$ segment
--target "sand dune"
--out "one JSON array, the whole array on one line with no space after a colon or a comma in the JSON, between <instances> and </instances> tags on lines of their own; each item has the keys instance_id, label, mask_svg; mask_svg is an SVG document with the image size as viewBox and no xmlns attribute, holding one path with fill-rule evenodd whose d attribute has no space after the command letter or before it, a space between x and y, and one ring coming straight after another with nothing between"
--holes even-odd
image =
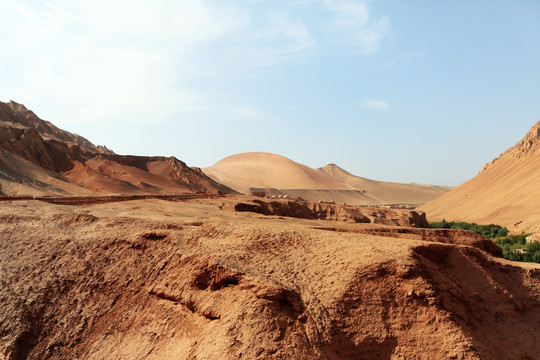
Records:
<instances>
[{"instance_id":1,"label":"sand dune","mask_svg":"<svg viewBox=\"0 0 540 360\"><path fill-rule=\"evenodd\" d=\"M246 192L251 188L303 189L332 190L352 190L349 187L332 178L326 174L318 172L311 168L282 156L274 154L262 152L250 152L230 156L218 162L211 167L205 168L202 170L212 178L240 192Z\"/></svg>"},{"instance_id":2,"label":"sand dune","mask_svg":"<svg viewBox=\"0 0 540 360\"><path fill-rule=\"evenodd\" d=\"M422 207L430 220L445 220L467 221L481 223L494 223L502 225L517 233L526 232L540 232L540 120L521 141L490 163L475 177L446 194Z\"/></svg>"},{"instance_id":3,"label":"sand dune","mask_svg":"<svg viewBox=\"0 0 540 360\"><path fill-rule=\"evenodd\" d=\"M351 174L334 164L328 165L322 168L314 169L279 155L260 152L251 152L230 156L203 170L209 176L215 180L247 195L253 191L265 191L268 195L286 194L292 197L302 197L308 200L315 201L321 200L352 204L420 204L431 200L447 192L450 188L430 185L406 184L377 181L359 177Z\"/></svg>"}]
</instances>

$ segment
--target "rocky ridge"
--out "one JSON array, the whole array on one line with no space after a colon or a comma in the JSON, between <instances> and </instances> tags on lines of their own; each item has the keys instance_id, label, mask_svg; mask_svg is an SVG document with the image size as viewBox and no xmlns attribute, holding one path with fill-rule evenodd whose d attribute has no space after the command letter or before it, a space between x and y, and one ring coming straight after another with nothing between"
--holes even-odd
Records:
<instances>
[{"instance_id":1,"label":"rocky ridge","mask_svg":"<svg viewBox=\"0 0 540 360\"><path fill-rule=\"evenodd\" d=\"M17 194L27 195L29 191L40 191L44 194L63 194L76 195L92 191L116 194L167 193L173 194L185 192L229 193L233 191L207 177L199 168L191 168L175 157L141 156L118 155L103 146L96 146L83 137L60 129L49 122L40 119L20 103L0 103L0 177L0 181L6 181L4 188L10 195ZM54 188L46 185L42 180L56 178L60 180ZM23 184L22 188L13 184ZM34 165L26 164L26 160ZM17 157L17 161L11 157Z\"/></svg>"},{"instance_id":2,"label":"rocky ridge","mask_svg":"<svg viewBox=\"0 0 540 360\"><path fill-rule=\"evenodd\" d=\"M529 131L517 144L512 147L508 149L498 157L488 163L484 166L483 170L486 170L498 161L505 158L520 159L533 156L537 153L540 148L540 121L538 121Z\"/></svg>"},{"instance_id":3,"label":"rocky ridge","mask_svg":"<svg viewBox=\"0 0 540 360\"><path fill-rule=\"evenodd\" d=\"M0 102L0 119L4 119L16 124L22 125L26 127L34 129L43 136L56 139L62 142L79 145L85 151L109 154L114 154L114 152L106 147L101 145L95 145L85 138L79 135L60 129L50 122L40 119L35 113L28 109L22 104L11 101L7 103Z\"/></svg>"}]
</instances>

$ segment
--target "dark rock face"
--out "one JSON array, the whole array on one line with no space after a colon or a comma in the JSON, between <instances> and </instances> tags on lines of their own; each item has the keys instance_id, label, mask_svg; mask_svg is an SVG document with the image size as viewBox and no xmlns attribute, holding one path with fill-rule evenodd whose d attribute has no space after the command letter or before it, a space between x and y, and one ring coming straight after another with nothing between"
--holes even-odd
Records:
<instances>
[{"instance_id":1,"label":"dark rock face","mask_svg":"<svg viewBox=\"0 0 540 360\"><path fill-rule=\"evenodd\" d=\"M426 218L426 214L424 212L418 211L411 211L406 221L406 223L410 224L412 227L427 228L429 227L429 224Z\"/></svg>"}]
</instances>

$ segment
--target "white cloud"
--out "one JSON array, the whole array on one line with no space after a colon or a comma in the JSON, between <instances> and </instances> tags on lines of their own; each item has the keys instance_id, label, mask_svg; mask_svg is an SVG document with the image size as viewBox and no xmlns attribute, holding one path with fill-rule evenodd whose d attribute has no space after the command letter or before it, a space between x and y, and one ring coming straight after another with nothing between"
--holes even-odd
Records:
<instances>
[{"instance_id":1,"label":"white cloud","mask_svg":"<svg viewBox=\"0 0 540 360\"><path fill-rule=\"evenodd\" d=\"M232 9L206 6L200 1L178 2L166 0L150 3L140 0L121 1L85 0L75 2L64 0L52 0L39 7L31 6L24 2L7 8L6 18L12 18L11 28L2 32L12 34L9 39L11 52L0 58L0 65L5 68L17 67L19 76L5 87L0 86L1 93L10 92L7 97L12 98L12 94L21 94L29 106L40 101L48 101L49 105L61 109L54 112L60 115L59 121L90 121L103 120L121 115L125 117L135 115L140 119L153 120L164 117L168 114L197 109L201 106L202 95L182 85L182 80L191 74L195 66L190 57L198 45L213 41L236 30L238 17Z\"/></svg>"},{"instance_id":2,"label":"white cloud","mask_svg":"<svg viewBox=\"0 0 540 360\"><path fill-rule=\"evenodd\" d=\"M335 13L335 25L342 30L341 35L339 39L353 44L361 48L364 52L369 53L377 50L381 41L389 30L389 21L387 17L383 16L376 18L372 17L369 7L365 1L346 0L322 0L327 7Z\"/></svg>"},{"instance_id":3,"label":"white cloud","mask_svg":"<svg viewBox=\"0 0 540 360\"><path fill-rule=\"evenodd\" d=\"M283 38L288 40L290 44L289 48L283 49L283 52L292 52L299 51L306 48L314 42L305 24L299 21L293 21L278 13L275 12L270 15L270 25L262 34L270 39Z\"/></svg>"},{"instance_id":4,"label":"white cloud","mask_svg":"<svg viewBox=\"0 0 540 360\"><path fill-rule=\"evenodd\" d=\"M242 121L251 122L259 122L263 120L264 116L263 112L260 110L252 106L247 106L243 107L240 107L235 109L235 119Z\"/></svg>"},{"instance_id":5,"label":"white cloud","mask_svg":"<svg viewBox=\"0 0 540 360\"><path fill-rule=\"evenodd\" d=\"M314 7L330 9L334 26L328 30L336 38L344 38L367 52L375 50L388 24L384 17L373 18L364 2L330 0L308 1L291 6L276 5L272 2L260 2L250 7L240 7L230 2L210 0L158 0L151 2L144 0L45 0L22 0L7 2L0 13L0 39L0 68L7 69L0 84L0 98L16 100L53 116L50 120L61 122L88 121L154 121L184 112L205 110L211 107L228 107L226 103L218 104L208 95L213 92L201 86L193 86L194 80L205 79L276 76L283 66L311 61L323 52L315 53L317 26L307 14ZM240 108L239 116L257 118L257 112L249 108Z\"/></svg>"},{"instance_id":6,"label":"white cloud","mask_svg":"<svg viewBox=\"0 0 540 360\"><path fill-rule=\"evenodd\" d=\"M389 102L381 100L379 100L367 99L363 101L363 107L369 109L386 109L390 106Z\"/></svg>"}]
</instances>

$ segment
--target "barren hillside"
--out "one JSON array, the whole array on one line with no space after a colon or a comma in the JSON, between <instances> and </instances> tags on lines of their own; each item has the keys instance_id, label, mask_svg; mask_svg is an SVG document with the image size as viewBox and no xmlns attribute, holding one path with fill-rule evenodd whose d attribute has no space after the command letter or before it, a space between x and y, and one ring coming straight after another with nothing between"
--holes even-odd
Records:
<instances>
[{"instance_id":1,"label":"barren hillside","mask_svg":"<svg viewBox=\"0 0 540 360\"><path fill-rule=\"evenodd\" d=\"M540 233L540 121L530 129L522 140L485 166L483 170L475 177L437 199L423 206L422 210L426 211L430 220L448 220L465 221L489 224L493 223L502 225L517 233L526 232Z\"/></svg>"},{"instance_id":2,"label":"barren hillside","mask_svg":"<svg viewBox=\"0 0 540 360\"><path fill-rule=\"evenodd\" d=\"M0 191L9 195L81 195L96 192L114 194L136 194L157 193L176 194L190 192L205 192L209 193L232 192L229 188L217 183L205 175L197 168L191 168L181 161L173 157L150 157L117 155L103 146L96 146L81 136L59 129L51 123L40 119L20 103L0 103Z\"/></svg>"}]
</instances>

